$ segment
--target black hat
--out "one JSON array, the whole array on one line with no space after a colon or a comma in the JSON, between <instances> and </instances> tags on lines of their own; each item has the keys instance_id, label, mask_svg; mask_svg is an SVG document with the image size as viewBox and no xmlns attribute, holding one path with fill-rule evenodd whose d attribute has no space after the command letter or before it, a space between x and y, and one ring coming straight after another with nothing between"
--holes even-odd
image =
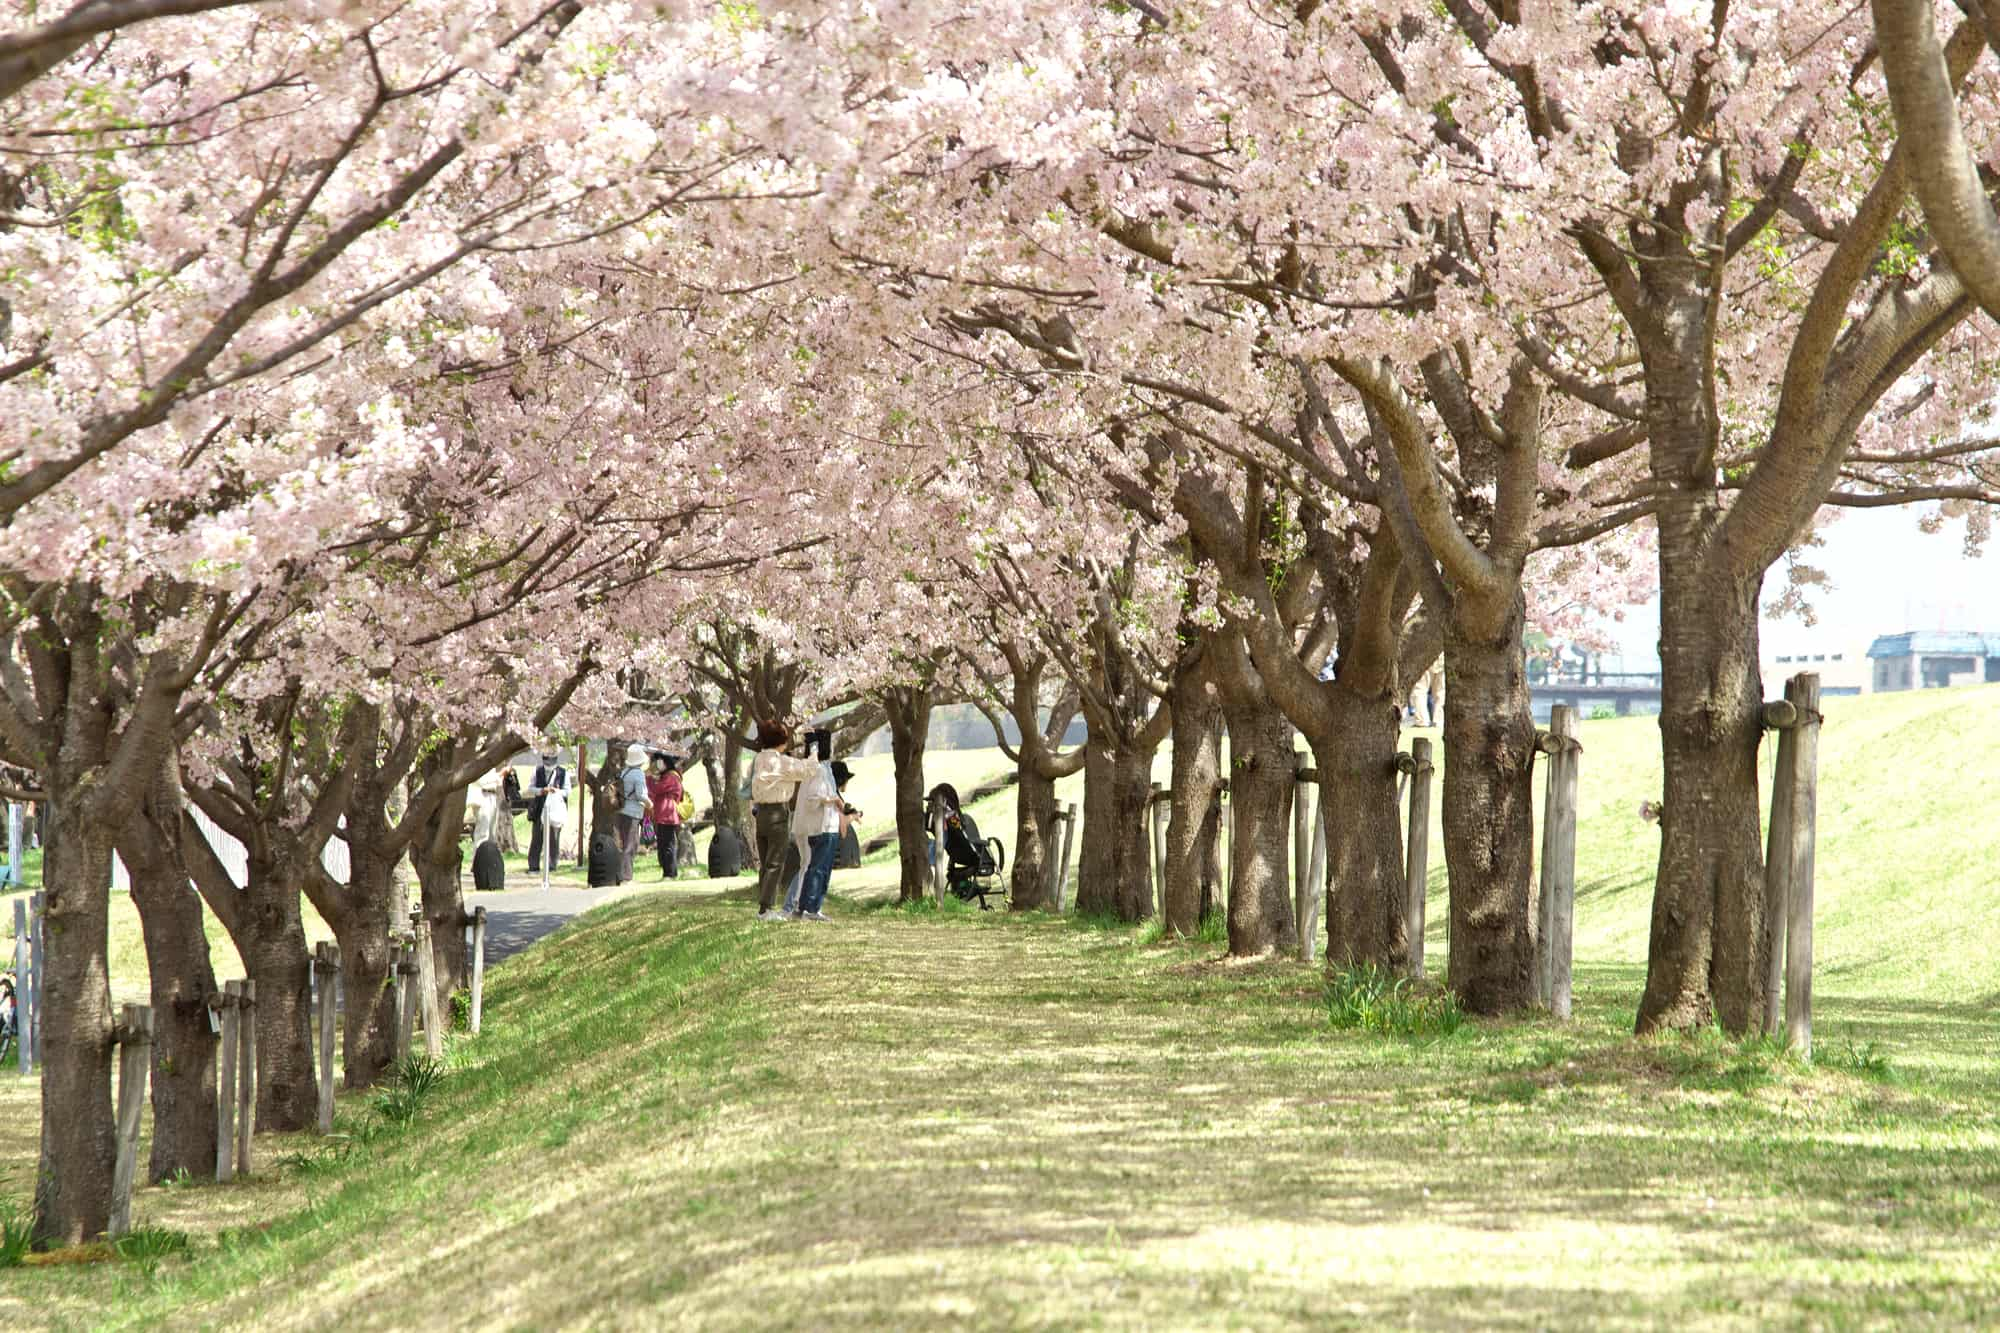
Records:
<instances>
[{"instance_id":1,"label":"black hat","mask_svg":"<svg viewBox=\"0 0 2000 1333\"><path fill-rule=\"evenodd\" d=\"M852 776L852 772L846 763L840 760L835 760L829 765L837 788L846 784Z\"/></svg>"}]
</instances>

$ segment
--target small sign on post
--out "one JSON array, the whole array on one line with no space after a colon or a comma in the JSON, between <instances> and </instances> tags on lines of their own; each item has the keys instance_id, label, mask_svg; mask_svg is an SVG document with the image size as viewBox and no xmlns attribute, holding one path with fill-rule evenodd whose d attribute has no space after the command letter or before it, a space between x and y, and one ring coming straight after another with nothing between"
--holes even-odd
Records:
<instances>
[{"instance_id":1,"label":"small sign on post","mask_svg":"<svg viewBox=\"0 0 2000 1333\"><path fill-rule=\"evenodd\" d=\"M153 1034L153 1015L150 1006L126 1004L114 1035L119 1047L119 1079L116 1108L116 1151L111 1214L107 1232L113 1237L123 1236L131 1230L130 1202L138 1151L141 1116L147 1096Z\"/></svg>"}]
</instances>

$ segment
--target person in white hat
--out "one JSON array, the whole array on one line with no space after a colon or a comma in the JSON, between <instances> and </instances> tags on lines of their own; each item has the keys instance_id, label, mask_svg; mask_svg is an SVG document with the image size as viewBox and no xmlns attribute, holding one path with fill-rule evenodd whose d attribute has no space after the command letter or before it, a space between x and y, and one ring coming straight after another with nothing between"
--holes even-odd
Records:
<instances>
[{"instance_id":1,"label":"person in white hat","mask_svg":"<svg viewBox=\"0 0 2000 1333\"><path fill-rule=\"evenodd\" d=\"M646 750L635 742L625 751L625 766L620 779L621 804L617 818L617 829L621 853L620 884L634 879L634 856L639 845L641 828L647 806L646 769Z\"/></svg>"}]
</instances>

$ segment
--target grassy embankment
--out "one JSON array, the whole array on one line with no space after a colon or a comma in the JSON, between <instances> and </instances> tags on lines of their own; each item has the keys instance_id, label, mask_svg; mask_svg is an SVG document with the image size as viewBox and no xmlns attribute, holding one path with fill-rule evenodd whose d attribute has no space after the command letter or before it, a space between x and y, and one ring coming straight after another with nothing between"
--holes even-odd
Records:
<instances>
[{"instance_id":1,"label":"grassy embankment","mask_svg":"<svg viewBox=\"0 0 2000 1333\"><path fill-rule=\"evenodd\" d=\"M453 1050L453 1072L405 1131L390 1130L362 1098L343 1101L341 1143L269 1143L264 1160L298 1154L246 1186L143 1190L140 1222L189 1234L189 1253L157 1262L13 1272L0 1281L0 1325L132 1326L169 1318L227 1325L822 1326L1336 1325L1976 1325L2000 1307L2000 1112L1991 1099L2000 968L1985 945L2000 921L1988 793L2000 776L2000 689L1831 702L1823 749L1818 1065L1806 1068L1760 1043L1628 1037L1642 967L1654 832L1635 811L1658 788L1650 722L1586 723L1577 1022L1472 1023L1446 1039L1385 1038L1329 1028L1315 976L1289 964L1220 965L1202 948L1138 945L1135 932L1048 921L842 907L833 927L758 928L703 880L606 908L494 974L488 1034ZM32 1111L8 1076L1 1157L19 1190L32 1170Z\"/></svg>"}]
</instances>

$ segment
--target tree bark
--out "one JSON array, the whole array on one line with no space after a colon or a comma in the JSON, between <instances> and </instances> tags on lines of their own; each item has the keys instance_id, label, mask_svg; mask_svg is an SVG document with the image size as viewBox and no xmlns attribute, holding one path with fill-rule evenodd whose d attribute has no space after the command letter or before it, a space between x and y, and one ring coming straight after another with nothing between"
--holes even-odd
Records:
<instances>
[{"instance_id":1,"label":"tree bark","mask_svg":"<svg viewBox=\"0 0 2000 1333\"><path fill-rule=\"evenodd\" d=\"M1763 1019L1762 957L1763 877L1757 756L1761 740L1758 608L1761 578L1721 585L1690 576L1689 561L1666 554L1668 525L1661 523L1663 708L1661 719L1665 783L1647 982L1638 1017L1639 1031L1700 1026L1713 1018L1732 1034L1755 1030Z\"/></svg>"},{"instance_id":2,"label":"tree bark","mask_svg":"<svg viewBox=\"0 0 2000 1333\"><path fill-rule=\"evenodd\" d=\"M1191 936L1199 932L1203 914L1214 898L1221 775L1222 710L1202 654L1192 655L1176 674L1173 703L1172 781L1169 820L1166 836L1167 860L1162 914L1168 935Z\"/></svg>"},{"instance_id":3,"label":"tree bark","mask_svg":"<svg viewBox=\"0 0 2000 1333\"><path fill-rule=\"evenodd\" d=\"M1229 955L1252 958L1295 948L1297 943L1289 876L1295 772L1291 724L1271 706L1243 706L1225 689L1224 702L1230 741L1230 777L1234 824L1230 847L1232 873L1228 912Z\"/></svg>"},{"instance_id":4,"label":"tree bark","mask_svg":"<svg viewBox=\"0 0 2000 1333\"><path fill-rule=\"evenodd\" d=\"M313 1125L317 1109L310 1016L310 957L306 943L301 912L302 879L296 864L286 856L260 854L253 843L248 861L242 929L234 934L251 980L256 983L257 1097L256 1119L259 1130L296 1131Z\"/></svg>"},{"instance_id":5,"label":"tree bark","mask_svg":"<svg viewBox=\"0 0 2000 1333\"><path fill-rule=\"evenodd\" d=\"M215 1167L215 1039L210 1029L207 999L217 991L199 896L189 888L189 875L181 849L182 804L176 772L168 763L150 791L140 814L120 835L117 848L130 876L132 898L139 915L148 963L154 1024L150 1095L154 1118L148 1176L155 1183L183 1171L196 1178L211 1178Z\"/></svg>"},{"instance_id":6,"label":"tree bark","mask_svg":"<svg viewBox=\"0 0 2000 1333\"><path fill-rule=\"evenodd\" d=\"M314 898L341 946L346 1003L343 1025L344 1080L349 1089L374 1086L394 1064L394 1004L390 989L390 935L399 906L394 878L394 855L382 851L388 833L379 789L371 818L368 792L375 784L356 782L356 798L349 806L350 879L348 886L322 885L327 891Z\"/></svg>"},{"instance_id":7,"label":"tree bark","mask_svg":"<svg viewBox=\"0 0 2000 1333\"><path fill-rule=\"evenodd\" d=\"M755 867L758 857L757 838L745 835L745 816L740 790L745 750L743 737L736 728L724 728L722 751L719 762L711 755L704 758L704 769L710 785L712 807L716 824L734 831L746 849L745 864Z\"/></svg>"},{"instance_id":8,"label":"tree bark","mask_svg":"<svg viewBox=\"0 0 2000 1333\"><path fill-rule=\"evenodd\" d=\"M1444 704L1443 845L1449 874L1451 941L1448 982L1470 1012L1493 1015L1524 1009L1534 1004L1535 884L1533 877L1533 766L1536 732L1530 709L1523 640L1526 607L1517 589L1498 636L1476 639L1466 634L1461 617L1443 616L1448 690Z\"/></svg>"},{"instance_id":9,"label":"tree bark","mask_svg":"<svg viewBox=\"0 0 2000 1333\"><path fill-rule=\"evenodd\" d=\"M1055 780L1042 776L1039 768L1024 755L1018 766L1017 817L1010 875L1010 909L1020 911L1039 909L1047 905L1047 876L1050 858L1061 850L1052 845L1057 809Z\"/></svg>"},{"instance_id":10,"label":"tree bark","mask_svg":"<svg viewBox=\"0 0 2000 1333\"><path fill-rule=\"evenodd\" d=\"M1365 696L1336 683L1325 693L1322 723L1307 734L1324 791L1323 808L1330 878L1326 893L1327 959L1330 965L1370 963L1396 973L1408 966L1409 948L1403 848L1396 788L1396 764L1400 713L1393 691L1374 698Z\"/></svg>"},{"instance_id":11,"label":"tree bark","mask_svg":"<svg viewBox=\"0 0 2000 1333\"><path fill-rule=\"evenodd\" d=\"M110 827L90 817L88 792L96 764L77 772L65 756L48 776L51 805L43 864L46 938L41 1089L42 1128L35 1192L35 1241L45 1247L79 1244L102 1234L109 1223L116 1145L111 1096L112 1020L108 978L108 902L112 849Z\"/></svg>"},{"instance_id":12,"label":"tree bark","mask_svg":"<svg viewBox=\"0 0 2000 1333\"><path fill-rule=\"evenodd\" d=\"M420 906L429 925L439 1012L450 1015L452 994L469 986L468 963L462 933L468 918L463 901L462 869L464 853L459 835L467 802L467 788L460 787L444 799L422 829L412 849L420 890Z\"/></svg>"},{"instance_id":13,"label":"tree bark","mask_svg":"<svg viewBox=\"0 0 2000 1333\"><path fill-rule=\"evenodd\" d=\"M881 696L890 726L895 775L895 814L900 865L899 902L920 902L929 895L931 870L926 849L929 832L925 826L925 796L924 755L934 696L928 688L896 686L884 691Z\"/></svg>"},{"instance_id":14,"label":"tree bark","mask_svg":"<svg viewBox=\"0 0 2000 1333\"><path fill-rule=\"evenodd\" d=\"M1086 804L1083 833L1089 855L1082 865L1076 900L1078 913L1104 915L1135 924L1154 914L1148 812L1153 746L1130 744L1106 750L1097 763L1100 770L1095 807L1089 776L1091 764L1086 760Z\"/></svg>"}]
</instances>

